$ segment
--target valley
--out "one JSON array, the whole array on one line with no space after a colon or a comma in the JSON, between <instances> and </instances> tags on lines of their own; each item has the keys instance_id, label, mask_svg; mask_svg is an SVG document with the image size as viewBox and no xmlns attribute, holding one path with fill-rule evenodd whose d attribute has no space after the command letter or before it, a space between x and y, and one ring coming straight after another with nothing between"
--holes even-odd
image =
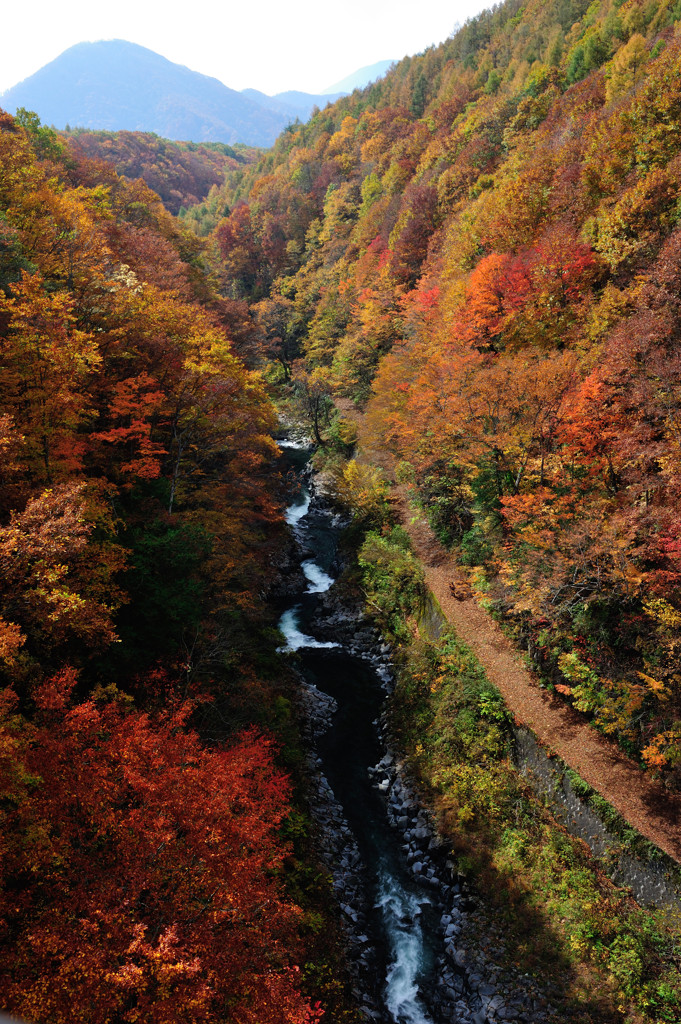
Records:
<instances>
[{"instance_id":1,"label":"valley","mask_svg":"<svg viewBox=\"0 0 681 1024\"><path fill-rule=\"evenodd\" d=\"M673 1024L681 1019L681 356L681 8L677 0L508 0L467 20L444 40L330 94L238 92L122 40L79 45L64 54L84 83L65 92L83 105L68 131L47 109L0 113L0 1009L28 1024L564 1024ZM87 107L93 56L109 118Z\"/></svg>"}]
</instances>

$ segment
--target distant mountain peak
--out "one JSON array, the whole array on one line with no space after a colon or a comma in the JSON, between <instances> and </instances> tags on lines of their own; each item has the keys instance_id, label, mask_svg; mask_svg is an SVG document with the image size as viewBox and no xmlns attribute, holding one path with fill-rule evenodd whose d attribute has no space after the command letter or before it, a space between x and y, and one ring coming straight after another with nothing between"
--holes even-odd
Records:
<instances>
[{"instance_id":1,"label":"distant mountain peak","mask_svg":"<svg viewBox=\"0 0 681 1024\"><path fill-rule=\"evenodd\" d=\"M0 99L1 105L13 113L19 106L36 111L43 122L61 129L67 124L90 129L147 131L171 139L196 141L241 142L258 146L270 146L289 120L286 115L263 106L211 77L196 72L136 43L116 39L77 43L33 75L4 93Z\"/></svg>"},{"instance_id":2,"label":"distant mountain peak","mask_svg":"<svg viewBox=\"0 0 681 1024\"><path fill-rule=\"evenodd\" d=\"M333 85L322 91L323 95L334 93L350 93L358 88L363 88L372 82L384 76L389 69L397 62L393 60L383 60L371 65L365 66Z\"/></svg>"}]
</instances>

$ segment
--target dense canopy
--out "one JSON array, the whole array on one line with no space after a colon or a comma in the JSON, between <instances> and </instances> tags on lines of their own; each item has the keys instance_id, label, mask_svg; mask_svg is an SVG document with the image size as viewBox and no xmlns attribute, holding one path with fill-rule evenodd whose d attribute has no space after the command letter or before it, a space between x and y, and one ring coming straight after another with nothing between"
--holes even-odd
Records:
<instances>
[{"instance_id":1,"label":"dense canopy","mask_svg":"<svg viewBox=\"0 0 681 1024\"><path fill-rule=\"evenodd\" d=\"M33 1021L163 1021L308 1022L319 1016L301 994L298 968L300 909L283 892L280 869L289 850L278 829L289 809L290 785L275 763L276 750L262 729L236 730L259 703L261 722L275 694L256 678L245 635L257 644L258 610L279 520L273 472L273 412L260 377L238 360L224 326L225 309L206 282L199 241L178 226L143 181L126 182L111 167L68 148L29 114L17 121L0 113L0 859L0 987L3 1007ZM197 724L221 742L209 747Z\"/></svg>"}]
</instances>

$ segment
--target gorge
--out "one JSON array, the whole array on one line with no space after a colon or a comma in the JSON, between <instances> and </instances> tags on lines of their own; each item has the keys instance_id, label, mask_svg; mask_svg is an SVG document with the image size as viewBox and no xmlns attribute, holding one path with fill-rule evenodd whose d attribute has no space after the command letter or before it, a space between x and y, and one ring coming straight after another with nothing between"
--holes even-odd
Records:
<instances>
[{"instance_id":1,"label":"gorge","mask_svg":"<svg viewBox=\"0 0 681 1024\"><path fill-rule=\"evenodd\" d=\"M505 1020L578 1024L676 1024L681 1018L681 657L681 0L507 0L372 83L287 126L270 150L167 140L138 132L57 132L32 112L0 113L0 1008L32 1024L498 1024Z\"/></svg>"}]
</instances>

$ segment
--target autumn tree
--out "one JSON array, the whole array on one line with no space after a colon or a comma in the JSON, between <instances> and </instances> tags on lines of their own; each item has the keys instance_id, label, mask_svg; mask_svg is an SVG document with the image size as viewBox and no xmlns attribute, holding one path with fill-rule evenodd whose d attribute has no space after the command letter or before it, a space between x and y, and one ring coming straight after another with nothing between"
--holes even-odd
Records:
<instances>
[{"instance_id":1,"label":"autumn tree","mask_svg":"<svg viewBox=\"0 0 681 1024\"><path fill-rule=\"evenodd\" d=\"M251 732L239 736L229 748L207 750L186 726L191 707L179 705L154 719L130 708L114 689L84 703L72 703L76 674L68 669L46 682L35 696L38 712L32 725L21 724L6 691L2 727L2 788L13 796L3 807L2 974L3 1007L28 1019L108 1021L112 1015L125 1022L150 1014L160 1021L254 1021L293 1024L311 1024L320 1016L299 993L295 964L298 911L282 894L276 876L286 852L275 831L287 810L288 784L273 765L271 741Z\"/></svg>"},{"instance_id":2,"label":"autumn tree","mask_svg":"<svg viewBox=\"0 0 681 1024\"><path fill-rule=\"evenodd\" d=\"M73 299L66 294L49 295L42 277L23 272L21 281L13 286L11 298L0 296L0 314L6 316L8 327L0 341L3 357L0 377L6 411L11 412L25 439L27 453L37 477L47 483L82 466L83 444L77 435L79 427L92 420L94 412L88 390L89 383L100 366L101 358L96 340L92 335L78 328Z\"/></svg>"},{"instance_id":3,"label":"autumn tree","mask_svg":"<svg viewBox=\"0 0 681 1024\"><path fill-rule=\"evenodd\" d=\"M282 369L285 382L290 379L292 363L300 354L300 340L296 322L295 306L291 300L280 295L262 300L252 307L257 322L264 336L265 342L264 349L267 356L279 363Z\"/></svg>"},{"instance_id":4,"label":"autumn tree","mask_svg":"<svg viewBox=\"0 0 681 1024\"><path fill-rule=\"evenodd\" d=\"M236 206L231 212L217 227L216 238L231 286L235 293L232 298L254 295L261 275L261 257L259 247L254 233L250 209L244 202Z\"/></svg>"}]
</instances>

